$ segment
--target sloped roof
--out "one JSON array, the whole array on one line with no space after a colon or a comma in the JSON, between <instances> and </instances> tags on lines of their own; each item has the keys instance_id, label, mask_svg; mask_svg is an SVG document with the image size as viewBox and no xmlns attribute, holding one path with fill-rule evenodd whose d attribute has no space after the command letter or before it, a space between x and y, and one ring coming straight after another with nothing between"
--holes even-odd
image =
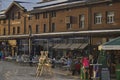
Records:
<instances>
[{"instance_id":1,"label":"sloped roof","mask_svg":"<svg viewBox=\"0 0 120 80\"><path fill-rule=\"evenodd\" d=\"M56 10L68 8L74 7L83 6L91 4L103 3L104 2L113 1L111 0L57 0L49 2L48 2L37 4L31 12L31 13L35 13L47 11Z\"/></svg>"},{"instance_id":2,"label":"sloped roof","mask_svg":"<svg viewBox=\"0 0 120 80\"><path fill-rule=\"evenodd\" d=\"M28 9L29 10L33 9L31 7L33 7L33 4L35 4L41 1L41 0L14 0L15 1L17 2L20 3L21 6L23 6L24 8L26 8L26 11ZM1 6L0 6L1 7L0 10L5 10L8 9L8 7L13 3L13 0L3 0L1 1ZM34 6L36 6L34 5ZM23 2L24 2L24 3ZM28 3L28 4L27 4ZM29 3L30 3L30 4ZM29 5L28 5L29 4Z\"/></svg>"},{"instance_id":3,"label":"sloped roof","mask_svg":"<svg viewBox=\"0 0 120 80\"><path fill-rule=\"evenodd\" d=\"M28 2L24 2L16 1L18 4L28 11L32 10L33 8L37 3Z\"/></svg>"},{"instance_id":4,"label":"sloped roof","mask_svg":"<svg viewBox=\"0 0 120 80\"><path fill-rule=\"evenodd\" d=\"M20 5L16 2L18 1L13 1L10 5L5 11L7 11L4 13L6 13L10 10L13 5L15 5L22 9L23 10L25 9Z\"/></svg>"},{"instance_id":5,"label":"sloped roof","mask_svg":"<svg viewBox=\"0 0 120 80\"><path fill-rule=\"evenodd\" d=\"M34 8L36 8L47 7L52 6L62 4L71 3L79 1L87 1L85 0L53 0L53 1L41 3L37 4Z\"/></svg>"},{"instance_id":6,"label":"sloped roof","mask_svg":"<svg viewBox=\"0 0 120 80\"><path fill-rule=\"evenodd\" d=\"M46 2L42 2L38 3L35 7L34 5L34 8L39 7L43 7L53 5L66 2L69 0L55 0L53 1Z\"/></svg>"},{"instance_id":7,"label":"sloped roof","mask_svg":"<svg viewBox=\"0 0 120 80\"><path fill-rule=\"evenodd\" d=\"M85 1L86 0L77 0L73 1L70 1L58 3L48 4L43 6L43 4L40 5L39 3L40 6L34 7L34 9L30 12L32 13L43 12L47 10L47 11L54 10L62 9L67 8L73 7L77 6L84 5Z\"/></svg>"},{"instance_id":8,"label":"sloped roof","mask_svg":"<svg viewBox=\"0 0 120 80\"><path fill-rule=\"evenodd\" d=\"M118 37L116 38L111 40L105 43L101 46L102 50L120 50L120 37Z\"/></svg>"},{"instance_id":9,"label":"sloped roof","mask_svg":"<svg viewBox=\"0 0 120 80\"><path fill-rule=\"evenodd\" d=\"M114 39L109 41L109 42L104 43L103 45L120 45L120 37L118 37Z\"/></svg>"}]
</instances>

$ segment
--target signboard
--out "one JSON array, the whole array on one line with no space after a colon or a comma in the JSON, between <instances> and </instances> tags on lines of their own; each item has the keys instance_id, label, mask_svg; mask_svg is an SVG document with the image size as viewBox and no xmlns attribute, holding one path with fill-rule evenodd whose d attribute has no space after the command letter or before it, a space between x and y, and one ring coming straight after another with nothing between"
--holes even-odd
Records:
<instances>
[{"instance_id":1,"label":"signboard","mask_svg":"<svg viewBox=\"0 0 120 80\"><path fill-rule=\"evenodd\" d=\"M21 22L14 22L16 21L12 22L12 24L21 24Z\"/></svg>"},{"instance_id":2,"label":"signboard","mask_svg":"<svg viewBox=\"0 0 120 80\"><path fill-rule=\"evenodd\" d=\"M9 40L8 43L12 46L16 46L16 42L17 44L16 40Z\"/></svg>"},{"instance_id":3,"label":"signboard","mask_svg":"<svg viewBox=\"0 0 120 80\"><path fill-rule=\"evenodd\" d=\"M110 74L108 68L102 68L101 75L101 80L110 80Z\"/></svg>"},{"instance_id":4,"label":"signboard","mask_svg":"<svg viewBox=\"0 0 120 80\"><path fill-rule=\"evenodd\" d=\"M102 48L104 50L120 50L120 45L103 45Z\"/></svg>"}]
</instances>

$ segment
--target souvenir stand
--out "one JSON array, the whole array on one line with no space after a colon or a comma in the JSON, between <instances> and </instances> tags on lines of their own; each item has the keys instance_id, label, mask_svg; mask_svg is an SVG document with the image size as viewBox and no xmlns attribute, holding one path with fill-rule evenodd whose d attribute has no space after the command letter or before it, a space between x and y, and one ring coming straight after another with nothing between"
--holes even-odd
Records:
<instances>
[{"instance_id":1,"label":"souvenir stand","mask_svg":"<svg viewBox=\"0 0 120 80\"><path fill-rule=\"evenodd\" d=\"M107 42L102 45L98 46L102 49L100 50L109 51L114 51L118 52L117 56L115 52L116 57L115 60L116 61L115 64L116 62L115 66L116 70L115 68L116 74L116 80L120 80L120 53L119 55L120 49L120 37L118 37L116 38L111 40ZM113 52L113 54L114 54L114 53Z\"/></svg>"},{"instance_id":2,"label":"souvenir stand","mask_svg":"<svg viewBox=\"0 0 120 80\"><path fill-rule=\"evenodd\" d=\"M98 62L97 63L101 65L97 66L98 68L96 71L97 75L99 78L99 80L110 80L110 72L107 65L107 60L106 56L107 56L105 52L106 51L103 51L101 50L98 57Z\"/></svg>"}]
</instances>

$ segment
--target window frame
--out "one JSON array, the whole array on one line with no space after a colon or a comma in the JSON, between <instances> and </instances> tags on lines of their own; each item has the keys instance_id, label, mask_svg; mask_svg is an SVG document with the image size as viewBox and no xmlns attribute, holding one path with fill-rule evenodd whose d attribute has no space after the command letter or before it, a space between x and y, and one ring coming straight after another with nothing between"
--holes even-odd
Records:
<instances>
[{"instance_id":1,"label":"window frame","mask_svg":"<svg viewBox=\"0 0 120 80\"><path fill-rule=\"evenodd\" d=\"M21 33L20 32L20 26L18 26L17 29L17 34Z\"/></svg>"},{"instance_id":2,"label":"window frame","mask_svg":"<svg viewBox=\"0 0 120 80\"><path fill-rule=\"evenodd\" d=\"M48 13L46 12L43 13L43 18L47 18L48 17Z\"/></svg>"},{"instance_id":3,"label":"window frame","mask_svg":"<svg viewBox=\"0 0 120 80\"><path fill-rule=\"evenodd\" d=\"M36 15L35 13L35 18L36 20L40 19L40 14L38 12Z\"/></svg>"},{"instance_id":4,"label":"window frame","mask_svg":"<svg viewBox=\"0 0 120 80\"><path fill-rule=\"evenodd\" d=\"M85 26L85 16L86 15L83 14L79 15L79 26L80 28L84 28Z\"/></svg>"},{"instance_id":5,"label":"window frame","mask_svg":"<svg viewBox=\"0 0 120 80\"><path fill-rule=\"evenodd\" d=\"M6 28L3 28L3 35L6 35Z\"/></svg>"},{"instance_id":6,"label":"window frame","mask_svg":"<svg viewBox=\"0 0 120 80\"><path fill-rule=\"evenodd\" d=\"M70 23L66 23L66 26L67 30L73 29L72 28L72 24Z\"/></svg>"},{"instance_id":7,"label":"window frame","mask_svg":"<svg viewBox=\"0 0 120 80\"><path fill-rule=\"evenodd\" d=\"M56 11L52 11L51 13L51 17L56 17Z\"/></svg>"},{"instance_id":8,"label":"window frame","mask_svg":"<svg viewBox=\"0 0 120 80\"><path fill-rule=\"evenodd\" d=\"M102 24L102 13L94 13L94 24Z\"/></svg>"},{"instance_id":9,"label":"window frame","mask_svg":"<svg viewBox=\"0 0 120 80\"><path fill-rule=\"evenodd\" d=\"M45 24L44 23L43 30L44 33L47 32L47 25Z\"/></svg>"},{"instance_id":10,"label":"window frame","mask_svg":"<svg viewBox=\"0 0 120 80\"><path fill-rule=\"evenodd\" d=\"M106 20L108 24L113 23L114 23L115 19L115 15L114 11L107 11L106 14L107 20ZM112 13L112 14L111 15L111 13Z\"/></svg>"},{"instance_id":11,"label":"window frame","mask_svg":"<svg viewBox=\"0 0 120 80\"><path fill-rule=\"evenodd\" d=\"M22 18L21 17L21 13L19 11L18 13L18 19Z\"/></svg>"},{"instance_id":12,"label":"window frame","mask_svg":"<svg viewBox=\"0 0 120 80\"><path fill-rule=\"evenodd\" d=\"M14 26L13 28L13 35L14 35L16 31Z\"/></svg>"},{"instance_id":13,"label":"window frame","mask_svg":"<svg viewBox=\"0 0 120 80\"><path fill-rule=\"evenodd\" d=\"M55 23L52 23L52 25L51 32L55 32Z\"/></svg>"},{"instance_id":14,"label":"window frame","mask_svg":"<svg viewBox=\"0 0 120 80\"><path fill-rule=\"evenodd\" d=\"M36 33L39 33L40 31L40 25L37 24L36 27Z\"/></svg>"}]
</instances>

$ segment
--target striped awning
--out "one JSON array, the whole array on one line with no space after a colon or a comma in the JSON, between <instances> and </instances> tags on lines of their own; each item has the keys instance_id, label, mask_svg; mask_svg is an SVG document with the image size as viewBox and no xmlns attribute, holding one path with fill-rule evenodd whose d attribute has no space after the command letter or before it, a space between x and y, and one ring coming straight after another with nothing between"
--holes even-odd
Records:
<instances>
[{"instance_id":1,"label":"striped awning","mask_svg":"<svg viewBox=\"0 0 120 80\"><path fill-rule=\"evenodd\" d=\"M82 45L78 48L81 49L85 49L83 48L87 47L88 43L82 43Z\"/></svg>"},{"instance_id":2,"label":"striped awning","mask_svg":"<svg viewBox=\"0 0 120 80\"><path fill-rule=\"evenodd\" d=\"M57 49L60 45L61 44L56 44L51 48Z\"/></svg>"},{"instance_id":3,"label":"striped awning","mask_svg":"<svg viewBox=\"0 0 120 80\"><path fill-rule=\"evenodd\" d=\"M101 44L101 49L104 50L120 50L120 37L118 37L116 38L111 40L107 42L102 45Z\"/></svg>"},{"instance_id":4,"label":"striped awning","mask_svg":"<svg viewBox=\"0 0 120 80\"><path fill-rule=\"evenodd\" d=\"M75 49L79 49L79 48L81 45L81 43L73 43L69 48L69 49L74 50Z\"/></svg>"},{"instance_id":5,"label":"striped awning","mask_svg":"<svg viewBox=\"0 0 120 80\"><path fill-rule=\"evenodd\" d=\"M69 43L67 44L65 44L61 46L61 49L69 49L69 48L71 44Z\"/></svg>"}]
</instances>

